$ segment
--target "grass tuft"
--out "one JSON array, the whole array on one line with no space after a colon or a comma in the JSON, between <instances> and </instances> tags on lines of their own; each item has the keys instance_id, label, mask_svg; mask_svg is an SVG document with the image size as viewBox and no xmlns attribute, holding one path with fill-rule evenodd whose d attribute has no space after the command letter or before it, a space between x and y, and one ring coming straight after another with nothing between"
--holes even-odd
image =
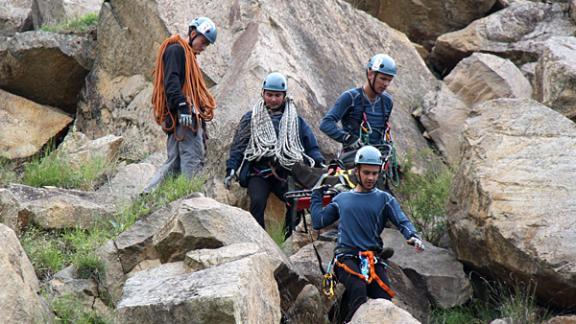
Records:
<instances>
[{"instance_id":1,"label":"grass tuft","mask_svg":"<svg viewBox=\"0 0 576 324\"><path fill-rule=\"evenodd\" d=\"M97 25L99 17L97 13L90 13L75 19L58 24L42 26L41 29L42 31L53 32L84 32Z\"/></svg>"}]
</instances>

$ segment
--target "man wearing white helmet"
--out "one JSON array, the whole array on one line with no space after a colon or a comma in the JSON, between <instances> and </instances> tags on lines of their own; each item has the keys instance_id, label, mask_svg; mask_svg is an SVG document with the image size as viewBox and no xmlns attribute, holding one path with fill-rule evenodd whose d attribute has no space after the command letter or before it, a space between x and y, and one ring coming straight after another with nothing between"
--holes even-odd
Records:
<instances>
[{"instance_id":1,"label":"man wearing white helmet","mask_svg":"<svg viewBox=\"0 0 576 324\"><path fill-rule=\"evenodd\" d=\"M231 146L229 158L226 163L226 175L224 183L226 188L230 188L233 178L237 176L241 186L247 187L250 200L250 213L264 229L265 225L264 213L269 195L272 191L279 199L284 200L284 194L288 191L287 179L294 165L303 162L311 166L318 166L324 164L324 159L320 151L316 138L308 124L298 114L293 100L287 96L288 85L285 76L274 71L266 77L262 86L262 97L254 107L242 117ZM287 210L284 227L286 238L290 235L295 225L292 221L290 210Z\"/></svg>"},{"instance_id":2,"label":"man wearing white helmet","mask_svg":"<svg viewBox=\"0 0 576 324\"><path fill-rule=\"evenodd\" d=\"M215 100L207 88L195 56L203 52L208 46L216 41L217 33L215 24L208 17L198 17L189 22L187 38L183 38L178 35L173 35L164 41L159 49L154 72L154 87L152 99L156 121L162 128L168 136L167 141L167 148L168 158L164 165L158 170L143 192L149 192L153 190L169 175L175 175L182 173L189 178L197 174L203 167L205 152L205 123L212 120L216 104Z\"/></svg>"},{"instance_id":3,"label":"man wearing white helmet","mask_svg":"<svg viewBox=\"0 0 576 324\"><path fill-rule=\"evenodd\" d=\"M373 146L365 146L358 150L355 156L355 170L358 184L353 190L338 194L327 206L323 207L324 186L313 190L311 201L311 211L313 228L317 230L326 227L339 219L337 244L333 263L336 277L339 282L343 283L346 289L342 299L340 317L346 322L350 320L359 306L366 302L367 297L390 299L396 295L391 288L386 273L386 265L379 255L385 250L380 236L388 219L395 225L405 238L407 243L415 246L418 252L424 250L424 244L417 234L415 227L403 213L397 200L390 194L377 188L376 185L382 166L381 152Z\"/></svg>"},{"instance_id":4,"label":"man wearing white helmet","mask_svg":"<svg viewBox=\"0 0 576 324\"><path fill-rule=\"evenodd\" d=\"M377 54L370 59L366 67L366 80L362 87L350 89L341 94L333 106L324 116L320 125L320 130L333 139L343 144L343 152L354 151L364 145L379 145L385 142L386 130L393 106L392 96L386 90L397 73L396 63L391 57L385 54ZM341 128L337 125L341 121Z\"/></svg>"}]
</instances>

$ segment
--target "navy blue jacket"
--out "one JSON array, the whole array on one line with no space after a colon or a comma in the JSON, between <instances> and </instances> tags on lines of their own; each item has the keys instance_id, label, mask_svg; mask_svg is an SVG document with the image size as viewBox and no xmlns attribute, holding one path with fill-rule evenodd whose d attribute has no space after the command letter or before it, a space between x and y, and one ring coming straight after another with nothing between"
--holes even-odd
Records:
<instances>
[{"instance_id":1,"label":"navy blue jacket","mask_svg":"<svg viewBox=\"0 0 576 324\"><path fill-rule=\"evenodd\" d=\"M371 103L362 90L362 88L355 88L348 90L341 94L334 105L326 114L321 121L320 130L333 139L341 143L343 143L347 134L359 136L359 130L362 119L362 113L365 112L369 123L373 131L369 138L370 144L375 145L382 144L387 123L393 108L393 103L391 95L385 92L376 97L375 101ZM336 124L341 120L342 129Z\"/></svg>"},{"instance_id":2,"label":"navy blue jacket","mask_svg":"<svg viewBox=\"0 0 576 324\"><path fill-rule=\"evenodd\" d=\"M228 174L231 169L237 170L241 163L244 157L244 153L248 144L251 134L251 122L252 112L250 111L243 115L235 134L232 145L231 145L229 158L226 163L226 173ZM306 154L312 158L317 164L325 162L320 150L316 138L311 129L304 120L299 115L299 137ZM271 117L277 136L278 135L280 123L283 114L273 114Z\"/></svg>"},{"instance_id":3,"label":"navy blue jacket","mask_svg":"<svg viewBox=\"0 0 576 324\"><path fill-rule=\"evenodd\" d=\"M402 211L398 202L391 194L377 189L368 192L361 192L351 191L338 194L324 209L322 202L323 193L319 190L314 190L311 199L311 211L313 228L317 230L326 227L339 219L337 249L356 251L378 251L384 247L380 236L388 219L396 226L406 239L416 235L416 229Z\"/></svg>"}]
</instances>

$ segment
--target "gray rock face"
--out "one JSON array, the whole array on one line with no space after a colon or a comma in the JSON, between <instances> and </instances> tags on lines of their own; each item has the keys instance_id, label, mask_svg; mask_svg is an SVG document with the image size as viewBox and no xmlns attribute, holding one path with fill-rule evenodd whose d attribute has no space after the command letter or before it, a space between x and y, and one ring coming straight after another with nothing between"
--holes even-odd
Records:
<instances>
[{"instance_id":1,"label":"gray rock face","mask_svg":"<svg viewBox=\"0 0 576 324\"><path fill-rule=\"evenodd\" d=\"M0 289L0 315L3 323L48 323L52 321L52 317L48 309L39 296L39 283L32 265L21 246L13 230L2 224L0 224L0 255L0 279L2 283L2 289Z\"/></svg>"},{"instance_id":2,"label":"gray rock face","mask_svg":"<svg viewBox=\"0 0 576 324\"><path fill-rule=\"evenodd\" d=\"M410 42L405 36L343 3L336 4L327 0L308 2L277 2L264 0L249 2L222 0L201 6L190 6L180 1L165 2L155 1L145 3L113 0L103 5L99 30L99 52L95 69L88 78L78 118L78 128L89 135L96 137L109 132L121 132L128 142L134 142L139 152L147 152L161 148L165 139L160 130L150 119L150 98L151 88L147 82L135 95L143 96L138 111L141 115L129 120L117 117L135 103L120 96L121 89L126 86L130 77L149 80L158 45L171 33L181 33L188 29L184 23L196 15L207 15L217 22L219 30L218 42L199 56L200 65L208 78L218 85L213 88L218 104L215 119L209 127L210 134L208 170L210 174L220 174L234 130L242 114L250 110L258 98L262 80L268 72L277 71L287 74L290 91L301 114L318 134L317 127L319 120L341 92L361 84L365 78L364 66L369 57L378 52L386 52L397 60L400 72L390 89L395 98L394 110L392 117L396 142L401 153L411 150L416 151L426 146L410 113L426 93L436 82ZM320 143L326 152L335 152L337 144L320 135ZM324 21L355 21L356 27L352 28L330 23L314 23L320 18ZM132 33L145 22L149 26L146 33ZM371 31L358 34L357 30ZM135 131L128 135L125 130ZM133 12L141 13L135 18Z\"/></svg>"},{"instance_id":3,"label":"gray rock face","mask_svg":"<svg viewBox=\"0 0 576 324\"><path fill-rule=\"evenodd\" d=\"M504 98L530 98L532 94L532 88L529 82L518 68L509 60L490 54L475 53L470 56L462 60L458 64L444 80L448 87L461 99L467 104L471 106L491 99Z\"/></svg>"},{"instance_id":4,"label":"gray rock face","mask_svg":"<svg viewBox=\"0 0 576 324\"><path fill-rule=\"evenodd\" d=\"M31 16L32 8L32 0L2 0L0 3L0 36L13 34L17 32L22 32L33 28Z\"/></svg>"},{"instance_id":5,"label":"gray rock face","mask_svg":"<svg viewBox=\"0 0 576 324\"><path fill-rule=\"evenodd\" d=\"M40 105L31 101L4 91L0 89L0 156L10 159L16 159L29 157L37 153L42 147L59 134L72 122L72 118L60 111L52 107Z\"/></svg>"},{"instance_id":6,"label":"gray rock face","mask_svg":"<svg viewBox=\"0 0 576 324\"><path fill-rule=\"evenodd\" d=\"M433 46L434 42L438 36L445 33L461 29L477 19L484 17L495 4L496 0L466 1L457 1L427 0L421 1L415 0L405 1L383 0L360 1L348 0L346 1L367 12L396 29L405 33L413 41L422 44L429 49Z\"/></svg>"},{"instance_id":7,"label":"gray rock face","mask_svg":"<svg viewBox=\"0 0 576 324\"><path fill-rule=\"evenodd\" d=\"M32 14L32 19L35 29L38 29L43 26L48 25L53 25L77 19L89 14L98 14L103 1L101 0L33 0L34 4Z\"/></svg>"},{"instance_id":8,"label":"gray rock face","mask_svg":"<svg viewBox=\"0 0 576 324\"><path fill-rule=\"evenodd\" d=\"M42 104L57 107L71 114L75 113L79 93L84 84L84 79L91 68L94 57L95 45L94 41L85 36L68 35L37 31L16 34L0 41L0 70L4 72L0 73L0 87L10 92Z\"/></svg>"},{"instance_id":9,"label":"gray rock face","mask_svg":"<svg viewBox=\"0 0 576 324\"><path fill-rule=\"evenodd\" d=\"M398 323L409 324L416 324L421 323L413 317L406 311L398 307L388 300L382 299L376 299L372 300L369 300L364 304L358 308L350 322L356 324L394 324Z\"/></svg>"},{"instance_id":10,"label":"gray rock face","mask_svg":"<svg viewBox=\"0 0 576 324\"><path fill-rule=\"evenodd\" d=\"M536 66L535 79L535 96L537 100L572 119L576 118L576 37L553 37L545 43L545 48Z\"/></svg>"},{"instance_id":11,"label":"gray rock face","mask_svg":"<svg viewBox=\"0 0 576 324\"><path fill-rule=\"evenodd\" d=\"M469 300L472 296L472 287L463 269L463 265L457 261L454 255L447 250L436 247L426 242L426 250L421 253L417 253L412 246L407 245L402 235L397 230L389 229L385 229L381 236L385 246L393 248L395 251L394 255L390 260L400 266L418 288L426 291L432 302L438 307L447 309L463 304Z\"/></svg>"},{"instance_id":12,"label":"gray rock face","mask_svg":"<svg viewBox=\"0 0 576 324\"><path fill-rule=\"evenodd\" d=\"M450 236L458 259L476 268L499 276L532 282L538 297L550 304L572 308L576 300L576 284L574 280L576 269L575 229L572 216L576 211L576 201L572 194L576 188L576 166L573 162L576 157L576 125L564 116L534 101L517 99L497 99L477 106L472 117L467 120L467 128L464 133L463 160L454 180L448 210Z\"/></svg>"},{"instance_id":13,"label":"gray rock face","mask_svg":"<svg viewBox=\"0 0 576 324\"><path fill-rule=\"evenodd\" d=\"M46 229L84 228L89 229L102 222L106 222L112 218L114 210L110 204L102 203L107 200L102 196L94 193L54 188L35 188L23 185L9 185L6 189L14 199L5 199L0 207L2 218L7 224L21 226L25 226L32 223Z\"/></svg>"},{"instance_id":14,"label":"gray rock face","mask_svg":"<svg viewBox=\"0 0 576 324\"><path fill-rule=\"evenodd\" d=\"M187 253L192 250L203 249L214 249L231 245L251 243L255 244L273 260L276 267L274 274L276 282L274 284L279 286L283 312L289 308L307 283L288 259L267 234L257 223L250 214L240 209L221 204L211 199L197 195L173 203L166 207L153 213L139 221L113 241L109 242L98 251L106 266L106 285L115 303L120 299L123 285L128 273L145 260L160 259L162 263L184 260ZM214 260L208 262L204 265L211 265Z\"/></svg>"},{"instance_id":15,"label":"gray rock face","mask_svg":"<svg viewBox=\"0 0 576 324\"><path fill-rule=\"evenodd\" d=\"M261 253L208 269L195 272L186 272L182 262L165 264L151 270L139 272L126 281L123 298L117 308L119 322L124 323L279 323L281 316L279 288L269 283L274 282L274 262L265 253Z\"/></svg>"},{"instance_id":16,"label":"gray rock face","mask_svg":"<svg viewBox=\"0 0 576 324\"><path fill-rule=\"evenodd\" d=\"M519 1L513 3L508 7L489 16L475 21L462 30L442 35L438 38L430 56L430 60L434 67L443 74L447 74L459 61L475 52L487 52L509 59L517 65L521 65L528 62L536 61L543 51L543 43L552 36L572 36L576 30L576 26L565 13L568 9L568 4L562 3L543 3L527 1Z\"/></svg>"},{"instance_id":17,"label":"gray rock face","mask_svg":"<svg viewBox=\"0 0 576 324\"><path fill-rule=\"evenodd\" d=\"M149 163L134 163L121 166L111 180L96 191L112 198L117 206L122 206L129 202L140 194L153 176L157 168L153 165Z\"/></svg>"},{"instance_id":18,"label":"gray rock face","mask_svg":"<svg viewBox=\"0 0 576 324\"><path fill-rule=\"evenodd\" d=\"M92 160L99 159L106 164L111 164L116 162L123 139L121 136L109 135L92 140L82 133L75 131L71 131L67 135L62 143L56 151L64 157L69 162L72 167L78 168Z\"/></svg>"},{"instance_id":19,"label":"gray rock face","mask_svg":"<svg viewBox=\"0 0 576 324\"><path fill-rule=\"evenodd\" d=\"M236 243L216 249L203 249L193 250L187 253L184 261L187 267L192 271L196 271L208 268L222 264L235 261L250 255L258 253L261 249L256 243Z\"/></svg>"},{"instance_id":20,"label":"gray rock face","mask_svg":"<svg viewBox=\"0 0 576 324\"><path fill-rule=\"evenodd\" d=\"M464 122L469 115L471 110L469 106L451 91L446 84L442 84L439 90L435 89L431 90L425 98L422 110L414 113L425 128L428 135L434 142L438 149L451 165L455 166L459 163L461 137L464 126Z\"/></svg>"}]
</instances>

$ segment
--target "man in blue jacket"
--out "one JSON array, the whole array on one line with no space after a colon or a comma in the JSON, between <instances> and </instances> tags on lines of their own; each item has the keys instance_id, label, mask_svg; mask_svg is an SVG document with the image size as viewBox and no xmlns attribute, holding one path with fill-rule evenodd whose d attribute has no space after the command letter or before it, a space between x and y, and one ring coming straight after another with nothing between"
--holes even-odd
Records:
<instances>
[{"instance_id":1,"label":"man in blue jacket","mask_svg":"<svg viewBox=\"0 0 576 324\"><path fill-rule=\"evenodd\" d=\"M334 105L323 118L320 125L320 130L333 139L343 144L343 152L354 151L364 145L375 145L384 144L388 122L393 106L392 96L386 90L398 72L395 62L390 56L383 54L377 54L370 59L366 67L366 81L362 87L350 89L341 94ZM343 127L337 126L339 121Z\"/></svg>"},{"instance_id":2,"label":"man in blue jacket","mask_svg":"<svg viewBox=\"0 0 576 324\"><path fill-rule=\"evenodd\" d=\"M263 82L262 91L262 97L252 110L248 112L243 116L237 129L231 146L229 158L226 163L226 175L224 183L226 187L230 187L233 177L237 175L242 186L247 187L250 200L250 211L261 226L265 229L264 213L270 192L274 193L279 199L284 200L284 194L288 191L287 180L291 169L296 163L306 162L311 166L318 166L323 164L324 160L313 132L304 120L298 116L293 100L286 96L287 89L287 80L282 74L275 72L268 75ZM291 220L291 210L287 211L284 226L286 237L290 235L294 225Z\"/></svg>"},{"instance_id":3,"label":"man in blue jacket","mask_svg":"<svg viewBox=\"0 0 576 324\"><path fill-rule=\"evenodd\" d=\"M386 265L378 258L383 249L383 243L380 236L388 219L395 225L406 239L408 244L414 245L418 251L422 251L424 246L413 225L403 213L397 200L387 192L377 189L376 184L381 169L382 161L380 151L373 146L365 146L357 151L354 162L358 184L353 190L339 194L324 208L322 202L324 192L323 187L314 190L311 199L311 211L313 228L317 230L326 227L339 219L337 243L334 260L336 278L339 282L343 283L346 289L342 299L341 308L341 315L345 322L349 321L359 306L366 302L367 297L391 299L395 293L389 288L389 281L386 275Z\"/></svg>"}]
</instances>

